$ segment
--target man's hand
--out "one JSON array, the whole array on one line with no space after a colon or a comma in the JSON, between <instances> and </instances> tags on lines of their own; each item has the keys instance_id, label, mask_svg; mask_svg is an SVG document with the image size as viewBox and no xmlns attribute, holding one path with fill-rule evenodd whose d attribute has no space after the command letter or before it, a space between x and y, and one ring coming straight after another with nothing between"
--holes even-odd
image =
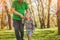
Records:
<instances>
[{"instance_id":1,"label":"man's hand","mask_svg":"<svg viewBox=\"0 0 60 40\"><path fill-rule=\"evenodd\" d=\"M21 18L25 18L24 17L21 13L20 16Z\"/></svg>"},{"instance_id":2,"label":"man's hand","mask_svg":"<svg viewBox=\"0 0 60 40\"><path fill-rule=\"evenodd\" d=\"M32 32L34 33L34 29Z\"/></svg>"},{"instance_id":3,"label":"man's hand","mask_svg":"<svg viewBox=\"0 0 60 40\"><path fill-rule=\"evenodd\" d=\"M15 8L12 8L12 12L17 15L21 17L22 18L24 18L24 16L16 11Z\"/></svg>"}]
</instances>

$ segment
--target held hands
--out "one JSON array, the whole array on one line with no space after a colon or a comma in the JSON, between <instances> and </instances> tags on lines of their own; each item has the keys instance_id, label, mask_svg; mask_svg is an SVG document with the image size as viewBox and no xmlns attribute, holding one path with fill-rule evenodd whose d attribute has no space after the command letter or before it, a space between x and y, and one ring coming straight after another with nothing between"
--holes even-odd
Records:
<instances>
[{"instance_id":1,"label":"held hands","mask_svg":"<svg viewBox=\"0 0 60 40\"><path fill-rule=\"evenodd\" d=\"M20 16L21 18L25 18L24 17L21 13Z\"/></svg>"},{"instance_id":2,"label":"held hands","mask_svg":"<svg viewBox=\"0 0 60 40\"><path fill-rule=\"evenodd\" d=\"M34 29L32 32L34 33Z\"/></svg>"}]
</instances>

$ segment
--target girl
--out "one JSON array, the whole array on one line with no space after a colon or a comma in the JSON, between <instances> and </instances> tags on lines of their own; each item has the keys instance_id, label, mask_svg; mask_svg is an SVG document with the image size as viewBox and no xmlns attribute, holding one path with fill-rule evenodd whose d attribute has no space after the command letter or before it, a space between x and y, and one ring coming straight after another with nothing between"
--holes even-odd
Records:
<instances>
[{"instance_id":1,"label":"girl","mask_svg":"<svg viewBox=\"0 0 60 40\"><path fill-rule=\"evenodd\" d=\"M34 30L34 23L30 15L30 14L27 13L26 16L26 22L25 20L26 26L26 31L28 38L28 40L32 40L32 34Z\"/></svg>"}]
</instances>

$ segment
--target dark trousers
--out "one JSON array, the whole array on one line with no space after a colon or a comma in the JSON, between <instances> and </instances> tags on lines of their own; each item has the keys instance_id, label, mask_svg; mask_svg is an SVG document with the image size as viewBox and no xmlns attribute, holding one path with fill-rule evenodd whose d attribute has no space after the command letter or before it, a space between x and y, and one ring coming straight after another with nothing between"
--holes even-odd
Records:
<instances>
[{"instance_id":1,"label":"dark trousers","mask_svg":"<svg viewBox=\"0 0 60 40\"><path fill-rule=\"evenodd\" d=\"M19 40L23 40L24 38L23 39L24 35L24 24L22 24L22 20L13 20L14 29L15 31L16 39Z\"/></svg>"}]
</instances>

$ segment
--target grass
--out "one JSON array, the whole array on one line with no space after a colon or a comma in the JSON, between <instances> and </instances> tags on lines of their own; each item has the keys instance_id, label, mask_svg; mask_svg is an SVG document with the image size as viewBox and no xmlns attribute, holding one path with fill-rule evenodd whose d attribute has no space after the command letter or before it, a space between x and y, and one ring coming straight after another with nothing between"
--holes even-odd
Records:
<instances>
[{"instance_id":1,"label":"grass","mask_svg":"<svg viewBox=\"0 0 60 40\"><path fill-rule=\"evenodd\" d=\"M35 31L32 36L32 40L60 40L60 36L58 35L57 28L53 28L45 29L37 29L36 27ZM2 30L0 30L0 40L16 40L14 32L14 30L10 30L4 29ZM27 40L26 32L26 30L24 34L26 34L24 36L25 40Z\"/></svg>"}]
</instances>

